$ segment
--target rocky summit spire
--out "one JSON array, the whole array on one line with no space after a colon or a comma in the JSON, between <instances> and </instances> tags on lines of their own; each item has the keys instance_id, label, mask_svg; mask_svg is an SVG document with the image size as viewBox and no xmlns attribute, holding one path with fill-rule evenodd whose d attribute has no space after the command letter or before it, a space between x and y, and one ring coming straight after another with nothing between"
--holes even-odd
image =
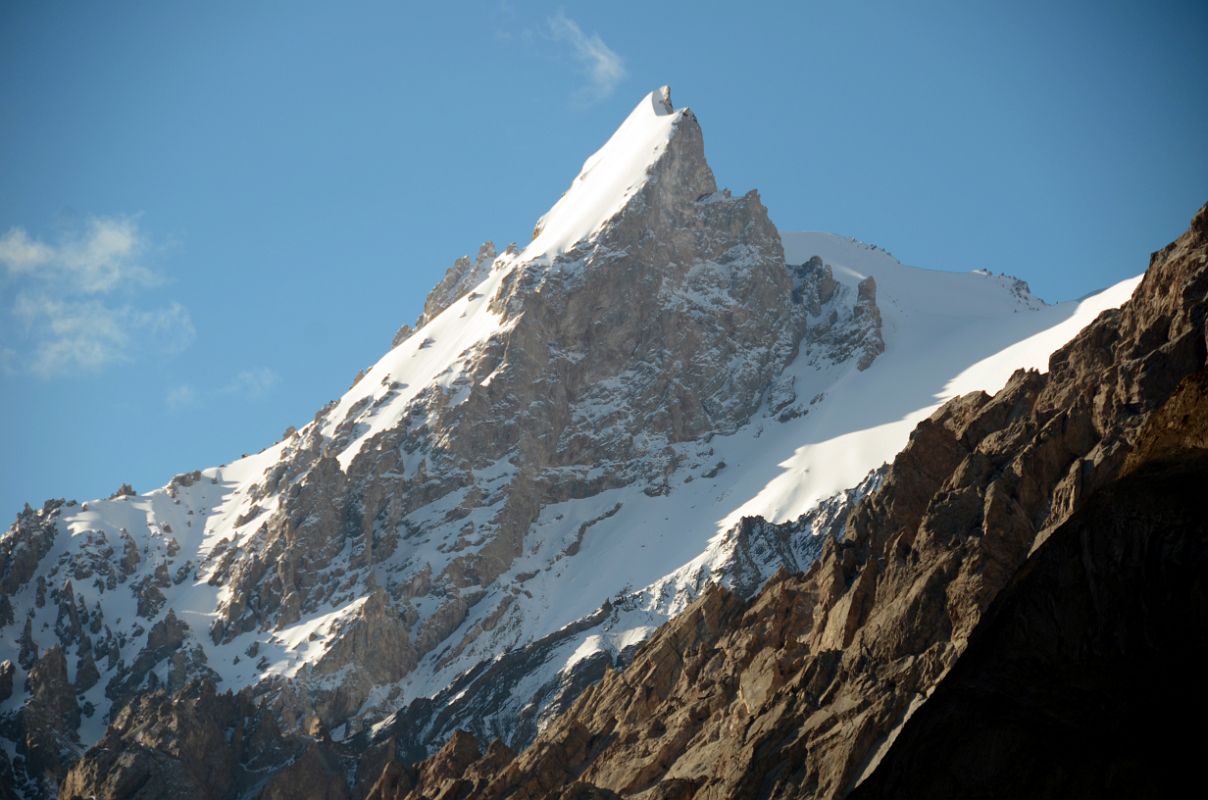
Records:
<instances>
[{"instance_id":1,"label":"rocky summit spire","mask_svg":"<svg viewBox=\"0 0 1208 800\"><path fill-rule=\"evenodd\" d=\"M674 111L671 99L671 91L669 85L663 85L658 91L658 95L663 108L669 113Z\"/></svg>"},{"instance_id":2,"label":"rocky summit spire","mask_svg":"<svg viewBox=\"0 0 1208 800\"><path fill-rule=\"evenodd\" d=\"M588 158L577 176L560 199L536 224L532 241L521 256L521 261L557 257L596 235L602 227L640 196L656 175L677 174L681 178L675 184L684 194L678 199L689 202L716 190L716 185L704 159L703 142L695 117L689 109L673 110L669 87L664 87L646 95L602 147Z\"/></svg>"}]
</instances>

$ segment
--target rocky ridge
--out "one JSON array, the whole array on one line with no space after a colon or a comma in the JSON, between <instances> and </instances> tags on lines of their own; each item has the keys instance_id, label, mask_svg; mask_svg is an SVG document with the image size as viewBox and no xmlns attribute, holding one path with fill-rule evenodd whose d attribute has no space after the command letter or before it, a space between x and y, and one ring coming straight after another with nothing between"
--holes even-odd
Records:
<instances>
[{"instance_id":1,"label":"rocky ridge","mask_svg":"<svg viewBox=\"0 0 1208 800\"><path fill-rule=\"evenodd\" d=\"M994 601L964 651L924 705L911 717L870 776L850 795L854 798L921 796L1006 796L1035 798L1179 796L1198 781L1198 765L1208 741L1197 725L1208 705L1199 668L1208 649L1208 604L1200 587L1208 559L1208 523L1200 508L1200 496L1208 476L1208 462L1201 447L1198 456L1182 451L1171 458L1142 461L1138 470L1096 492L1083 508L1046 540ZM1197 413L1208 416L1208 405L1200 404Z\"/></svg>"}]
</instances>

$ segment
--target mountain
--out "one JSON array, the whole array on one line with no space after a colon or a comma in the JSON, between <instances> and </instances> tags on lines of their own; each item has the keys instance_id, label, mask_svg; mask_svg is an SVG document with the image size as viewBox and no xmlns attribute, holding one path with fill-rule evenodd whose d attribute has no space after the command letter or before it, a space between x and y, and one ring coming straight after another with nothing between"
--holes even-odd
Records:
<instances>
[{"instance_id":1,"label":"mountain","mask_svg":"<svg viewBox=\"0 0 1208 800\"><path fill-rule=\"evenodd\" d=\"M124 487L108 499L27 507L0 540L0 772L22 797L51 796L66 775L65 794L271 795L303 776L344 792L344 764L355 761L366 792L384 770L469 741L457 729L517 750L559 729L565 714L636 668L675 627L721 599L737 608L833 554L853 508L868 508L902 469L883 467L927 427L943 401L978 390L1008 392L1097 316L1128 299L1135 279L1079 302L1048 306L1010 277L929 271L904 266L883 250L829 234L780 234L754 191L738 197L716 187L694 113L673 107L666 88L644 97L536 226L530 243L459 260L429 297L413 330L404 325L389 351L340 397L274 445L232 463L181 475L146 495Z\"/></svg>"},{"instance_id":2,"label":"mountain","mask_svg":"<svg viewBox=\"0 0 1208 800\"><path fill-rule=\"evenodd\" d=\"M1198 723L1208 706L1200 675L1208 644L1208 607L1201 577L1208 564L1208 523L1199 501L1208 465L1208 216L1205 205L1180 239L1155 255L1142 283L1121 309L1105 312L1050 359L1048 373L1020 369L994 397L978 391L953 399L916 427L879 486L852 509L841 537L826 540L821 555L804 574L780 573L750 600L716 585L655 634L623 671L609 671L519 754L488 750L464 735L415 768L388 762L369 796L376 798L457 797L493 798L976 797L1167 797L1193 787L1208 740Z\"/></svg>"}]
</instances>

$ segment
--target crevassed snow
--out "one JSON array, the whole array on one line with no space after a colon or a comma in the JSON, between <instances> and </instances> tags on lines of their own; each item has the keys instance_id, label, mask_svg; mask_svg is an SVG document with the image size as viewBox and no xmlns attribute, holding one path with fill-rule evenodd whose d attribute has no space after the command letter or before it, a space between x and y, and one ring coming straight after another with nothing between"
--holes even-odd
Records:
<instances>
[{"instance_id":1,"label":"crevassed snow","mask_svg":"<svg viewBox=\"0 0 1208 800\"><path fill-rule=\"evenodd\" d=\"M604 145L586 160L579 174L559 200L537 223L535 236L520 256L523 261L554 257L589 237L620 211L644 181L650 167L667 146L673 131L685 110L671 111L663 99L667 90L663 88L644 97Z\"/></svg>"}]
</instances>

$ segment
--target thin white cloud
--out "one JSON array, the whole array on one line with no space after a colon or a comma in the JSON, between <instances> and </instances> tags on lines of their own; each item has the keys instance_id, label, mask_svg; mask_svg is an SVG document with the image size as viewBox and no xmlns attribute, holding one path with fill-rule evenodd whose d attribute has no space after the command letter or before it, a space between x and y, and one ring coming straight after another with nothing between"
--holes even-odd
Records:
<instances>
[{"instance_id":1,"label":"thin white cloud","mask_svg":"<svg viewBox=\"0 0 1208 800\"><path fill-rule=\"evenodd\" d=\"M169 410L174 412L209 403L212 400L225 403L232 399L246 401L255 401L266 397L280 382L280 376L273 369L266 367L255 367L238 371L229 381L216 387L199 390L189 383L184 383L170 387L165 396L165 403Z\"/></svg>"},{"instance_id":2,"label":"thin white cloud","mask_svg":"<svg viewBox=\"0 0 1208 800\"><path fill-rule=\"evenodd\" d=\"M280 379L275 371L266 366L242 370L236 374L232 380L221 389L222 393L236 395L251 400L259 399L265 396L276 386Z\"/></svg>"},{"instance_id":3,"label":"thin white cloud","mask_svg":"<svg viewBox=\"0 0 1208 800\"><path fill-rule=\"evenodd\" d=\"M97 301L67 302L44 295L23 294L19 295L13 307L13 316L23 324L33 343L32 351L25 360L30 371L43 378L82 372L95 372L108 365L126 360L130 337L119 319L121 314Z\"/></svg>"},{"instance_id":4,"label":"thin white cloud","mask_svg":"<svg viewBox=\"0 0 1208 800\"><path fill-rule=\"evenodd\" d=\"M187 309L176 301L158 309L138 311L129 311L127 317L130 327L138 333L145 334L155 351L168 355L175 355L186 349L196 339L196 331Z\"/></svg>"},{"instance_id":5,"label":"thin white cloud","mask_svg":"<svg viewBox=\"0 0 1208 800\"><path fill-rule=\"evenodd\" d=\"M186 308L176 303L158 309L140 310L127 305L114 307L95 299L58 299L45 294L20 293L12 307L14 318L22 324L32 346L23 360L28 370L39 377L46 378L83 373L95 373L110 365L129 362L140 356L152 354L173 355L188 347L195 338L195 329Z\"/></svg>"},{"instance_id":6,"label":"thin white cloud","mask_svg":"<svg viewBox=\"0 0 1208 800\"><path fill-rule=\"evenodd\" d=\"M78 231L65 231L53 242L37 240L20 227L10 228L0 239L0 266L4 275L0 288L13 291L11 326L2 333L13 340L4 345L6 369L12 372L28 372L43 378L97 371L114 364L128 362L147 354L176 354L188 346L196 334L189 312L177 302L150 308L139 302L139 292L163 282L158 274L141 263L148 246L133 217L97 217L86 220Z\"/></svg>"},{"instance_id":7,"label":"thin white cloud","mask_svg":"<svg viewBox=\"0 0 1208 800\"><path fill-rule=\"evenodd\" d=\"M19 356L16 350L4 345L0 345L0 374L9 375L15 375L20 372L19 363Z\"/></svg>"},{"instance_id":8,"label":"thin white cloud","mask_svg":"<svg viewBox=\"0 0 1208 800\"><path fill-rule=\"evenodd\" d=\"M146 247L134 219L126 217L97 218L87 220L82 231L67 233L54 245L32 239L23 228L13 227L0 239L0 262L10 275L28 277L72 292L91 295L105 293L121 286L146 286L158 283L158 276L138 262Z\"/></svg>"},{"instance_id":9,"label":"thin white cloud","mask_svg":"<svg viewBox=\"0 0 1208 800\"><path fill-rule=\"evenodd\" d=\"M10 273L18 273L27 272L52 260L55 252L46 245L30 238L22 228L11 228L0 240L0 261Z\"/></svg>"},{"instance_id":10,"label":"thin white cloud","mask_svg":"<svg viewBox=\"0 0 1208 800\"><path fill-rule=\"evenodd\" d=\"M196 390L190 384L181 384L170 389L167 393L165 399L166 404L170 410L176 411L191 407L197 404L198 398Z\"/></svg>"},{"instance_id":11,"label":"thin white cloud","mask_svg":"<svg viewBox=\"0 0 1208 800\"><path fill-rule=\"evenodd\" d=\"M590 104L606 98L612 94L618 84L626 75L623 59L596 34L586 35L576 22L560 11L546 20L553 40L566 43L571 49L573 56L585 70L588 82L576 95L576 99L583 104Z\"/></svg>"}]
</instances>

